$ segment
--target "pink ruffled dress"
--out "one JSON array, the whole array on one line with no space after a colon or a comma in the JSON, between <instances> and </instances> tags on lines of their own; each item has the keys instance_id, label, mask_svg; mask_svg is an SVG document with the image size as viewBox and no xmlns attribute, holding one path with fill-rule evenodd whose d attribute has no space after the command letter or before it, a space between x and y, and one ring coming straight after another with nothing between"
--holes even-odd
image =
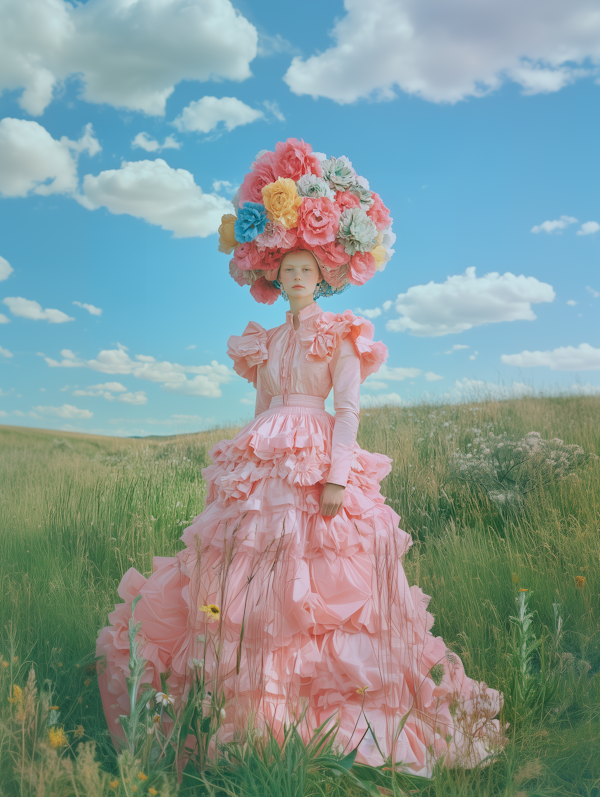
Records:
<instances>
[{"instance_id":1,"label":"pink ruffled dress","mask_svg":"<svg viewBox=\"0 0 600 797\"><path fill-rule=\"evenodd\" d=\"M359 746L357 760L376 766L387 756L416 774L430 776L435 761L443 757L447 765L476 766L502 745L502 733L496 715L502 703L498 692L468 678L458 657L430 632L434 619L426 610L429 599L417 586L409 587L400 561L412 542L398 526L399 516L384 502L379 484L392 468L390 458L362 450L356 443L359 415L359 384L385 361L388 352L382 343L373 341L373 325L348 311L342 314L327 313L314 303L300 311L297 331L288 311L285 324L268 331L252 321L240 337L230 337L228 353L236 371L257 387L256 417L231 440L223 440L210 451L212 464L202 471L208 486L206 507L181 537L186 547L173 558L154 557L154 573L148 580L131 567L118 587L121 599L98 638L97 655L103 657L99 682L105 712L114 738L120 736L119 715L130 712L125 678L129 672L128 624L132 600L141 593L134 619L142 622L140 637L148 664L144 679L160 690L160 674L170 670L168 685L178 707L186 700L194 674L193 659L201 660L216 693L225 695L226 718L218 736L225 742L241 738L249 727L260 733L267 722L276 734L296 720L306 741L328 717L338 723L336 743L347 752ZM323 517L319 511L320 492L327 481L345 486L343 507L335 517ZM202 608L212 604L220 608L220 619L214 623ZM335 418L324 410L325 400L333 387Z\"/></svg>"}]
</instances>

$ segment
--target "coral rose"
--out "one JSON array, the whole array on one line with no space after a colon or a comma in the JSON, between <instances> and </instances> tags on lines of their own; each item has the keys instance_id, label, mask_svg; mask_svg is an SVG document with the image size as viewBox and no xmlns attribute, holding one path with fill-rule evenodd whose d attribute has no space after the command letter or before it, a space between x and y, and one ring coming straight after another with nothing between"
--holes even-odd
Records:
<instances>
[{"instance_id":1,"label":"coral rose","mask_svg":"<svg viewBox=\"0 0 600 797\"><path fill-rule=\"evenodd\" d=\"M230 254L238 246L238 242L235 237L235 230L236 216L232 214L226 214L222 216L221 224L218 229L219 237L219 245L218 250L226 254Z\"/></svg>"},{"instance_id":2,"label":"coral rose","mask_svg":"<svg viewBox=\"0 0 600 797\"><path fill-rule=\"evenodd\" d=\"M239 190L239 203L249 202L262 203L262 188L275 180L276 176L273 166L275 157L273 152L266 152L253 163L252 169L246 176Z\"/></svg>"},{"instance_id":3,"label":"coral rose","mask_svg":"<svg viewBox=\"0 0 600 797\"><path fill-rule=\"evenodd\" d=\"M335 202L342 212L343 211L349 208L360 208L360 201L357 196L349 191L337 191L335 198Z\"/></svg>"},{"instance_id":4,"label":"coral rose","mask_svg":"<svg viewBox=\"0 0 600 797\"><path fill-rule=\"evenodd\" d=\"M297 226L298 216L297 208L302 204L302 200L298 195L296 186L294 180L287 178L278 178L277 180L262 188L262 196L264 205L267 210L268 218L281 224L288 229L293 228Z\"/></svg>"},{"instance_id":5,"label":"coral rose","mask_svg":"<svg viewBox=\"0 0 600 797\"><path fill-rule=\"evenodd\" d=\"M297 242L297 228L287 229L282 225L274 221L268 220L263 232L256 237L255 242L259 248L273 248L285 250L289 250L295 246Z\"/></svg>"},{"instance_id":6,"label":"coral rose","mask_svg":"<svg viewBox=\"0 0 600 797\"><path fill-rule=\"evenodd\" d=\"M274 286L273 283L265 279L265 277L261 277L254 283L250 289L250 292L254 299L260 303L268 304L269 305L274 303L281 294L280 289Z\"/></svg>"},{"instance_id":7,"label":"coral rose","mask_svg":"<svg viewBox=\"0 0 600 797\"><path fill-rule=\"evenodd\" d=\"M233 258L237 267L242 270L252 270L261 268L262 254L257 248L254 242L246 242L239 245L234 252Z\"/></svg>"},{"instance_id":8,"label":"coral rose","mask_svg":"<svg viewBox=\"0 0 600 797\"><path fill-rule=\"evenodd\" d=\"M389 209L385 206L377 193L373 193L372 196L373 200L373 204L366 213L371 218L378 230L383 230L393 222L389 214Z\"/></svg>"},{"instance_id":9,"label":"coral rose","mask_svg":"<svg viewBox=\"0 0 600 797\"><path fill-rule=\"evenodd\" d=\"M316 246L312 248L313 253L326 268L334 269L349 262L349 256L346 252L343 246L334 242L320 246Z\"/></svg>"},{"instance_id":10,"label":"coral rose","mask_svg":"<svg viewBox=\"0 0 600 797\"><path fill-rule=\"evenodd\" d=\"M354 285L361 285L373 277L376 271L376 262L374 256L369 252L356 252L350 260L348 268L348 281Z\"/></svg>"},{"instance_id":11,"label":"coral rose","mask_svg":"<svg viewBox=\"0 0 600 797\"><path fill-rule=\"evenodd\" d=\"M297 183L304 174L311 174L321 177L322 173L319 159L313 154L311 145L290 137L286 142L278 142L275 149L274 164L275 173L279 177L288 178Z\"/></svg>"},{"instance_id":12,"label":"coral rose","mask_svg":"<svg viewBox=\"0 0 600 797\"><path fill-rule=\"evenodd\" d=\"M298 231L306 243L312 246L332 243L335 239L338 230L341 211L331 200L325 197L313 198L308 197L303 199L302 203L298 211Z\"/></svg>"}]
</instances>

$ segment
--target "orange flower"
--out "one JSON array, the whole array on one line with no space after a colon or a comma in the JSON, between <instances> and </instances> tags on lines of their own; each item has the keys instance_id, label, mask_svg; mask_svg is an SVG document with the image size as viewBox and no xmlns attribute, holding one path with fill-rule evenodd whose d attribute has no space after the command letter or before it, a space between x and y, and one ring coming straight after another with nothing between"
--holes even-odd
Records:
<instances>
[{"instance_id":1,"label":"orange flower","mask_svg":"<svg viewBox=\"0 0 600 797\"><path fill-rule=\"evenodd\" d=\"M148 793L154 796L158 794L158 792L155 788L151 787L148 788Z\"/></svg>"},{"instance_id":2,"label":"orange flower","mask_svg":"<svg viewBox=\"0 0 600 797\"><path fill-rule=\"evenodd\" d=\"M110 788L117 790L119 783L117 779L110 781L109 784Z\"/></svg>"},{"instance_id":3,"label":"orange flower","mask_svg":"<svg viewBox=\"0 0 600 797\"><path fill-rule=\"evenodd\" d=\"M520 587L519 592L526 592L529 590L526 588L521 588Z\"/></svg>"},{"instance_id":4,"label":"orange flower","mask_svg":"<svg viewBox=\"0 0 600 797\"><path fill-rule=\"evenodd\" d=\"M586 578L583 576L575 576L575 583L577 588L581 590L584 588L586 582Z\"/></svg>"},{"instance_id":5,"label":"orange flower","mask_svg":"<svg viewBox=\"0 0 600 797\"><path fill-rule=\"evenodd\" d=\"M235 238L235 232L234 228L236 220L236 216L231 214L226 214L222 216L221 224L218 229L219 235L219 245L218 250L226 254L230 254L240 244Z\"/></svg>"},{"instance_id":6,"label":"orange flower","mask_svg":"<svg viewBox=\"0 0 600 797\"><path fill-rule=\"evenodd\" d=\"M140 771L137 776L139 780L144 781L148 779L148 776L144 773Z\"/></svg>"},{"instance_id":7,"label":"orange flower","mask_svg":"<svg viewBox=\"0 0 600 797\"><path fill-rule=\"evenodd\" d=\"M267 185L262 188L263 201L266 209L268 218L278 222L288 229L295 228L298 222L298 217L297 208L301 205L302 201L298 194L295 182L291 179L287 178L278 178L276 181Z\"/></svg>"}]
</instances>

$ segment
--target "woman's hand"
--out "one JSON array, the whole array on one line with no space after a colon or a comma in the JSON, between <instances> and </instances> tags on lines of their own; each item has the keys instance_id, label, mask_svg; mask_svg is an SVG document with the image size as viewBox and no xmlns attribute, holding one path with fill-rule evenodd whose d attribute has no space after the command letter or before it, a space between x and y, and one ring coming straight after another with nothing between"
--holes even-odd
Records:
<instances>
[{"instance_id":1,"label":"woman's hand","mask_svg":"<svg viewBox=\"0 0 600 797\"><path fill-rule=\"evenodd\" d=\"M320 499L320 510L323 517L331 517L336 515L343 504L343 500L345 488L340 485L328 483L323 488Z\"/></svg>"}]
</instances>

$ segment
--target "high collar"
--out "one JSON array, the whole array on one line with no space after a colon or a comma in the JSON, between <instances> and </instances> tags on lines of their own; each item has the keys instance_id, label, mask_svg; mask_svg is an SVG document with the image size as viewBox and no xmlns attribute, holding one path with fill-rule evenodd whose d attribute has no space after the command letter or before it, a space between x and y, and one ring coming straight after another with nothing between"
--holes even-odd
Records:
<instances>
[{"instance_id":1,"label":"high collar","mask_svg":"<svg viewBox=\"0 0 600 797\"><path fill-rule=\"evenodd\" d=\"M301 324L314 316L323 312L319 305L315 302L314 302L301 309L298 314L298 317ZM291 311L286 311L286 325L293 325L293 315Z\"/></svg>"}]
</instances>

